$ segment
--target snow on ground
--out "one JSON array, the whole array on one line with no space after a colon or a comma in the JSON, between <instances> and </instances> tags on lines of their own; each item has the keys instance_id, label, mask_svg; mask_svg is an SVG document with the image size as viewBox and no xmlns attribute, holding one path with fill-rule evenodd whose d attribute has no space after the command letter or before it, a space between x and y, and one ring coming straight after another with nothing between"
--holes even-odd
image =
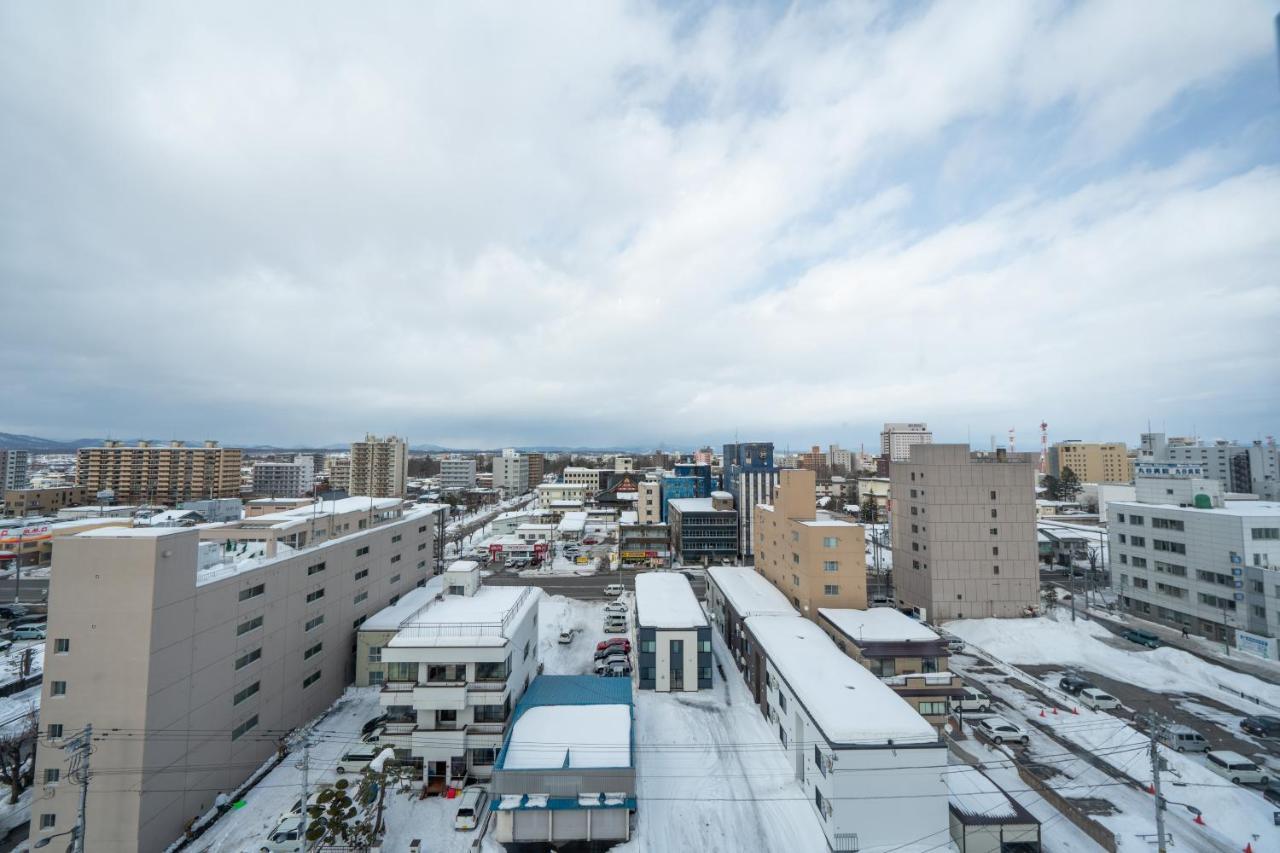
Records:
<instances>
[{"instance_id":1,"label":"snow on ground","mask_svg":"<svg viewBox=\"0 0 1280 853\"><path fill-rule=\"evenodd\" d=\"M594 673L594 651L597 643L606 636L602 630L604 611L604 602L588 602L562 596L548 596L544 594L539 605L539 654L546 674L563 675L580 675ZM559 644L558 639L561 632L570 629L576 631L571 644Z\"/></svg>"},{"instance_id":2,"label":"snow on ground","mask_svg":"<svg viewBox=\"0 0 1280 853\"><path fill-rule=\"evenodd\" d=\"M41 693L41 685L36 685L18 693L5 697L0 697L0 731L19 725L29 711L39 708Z\"/></svg>"},{"instance_id":3,"label":"snow on ground","mask_svg":"<svg viewBox=\"0 0 1280 853\"><path fill-rule=\"evenodd\" d=\"M794 768L752 699L733 665L729 665L727 682L714 672L712 690L694 694L636 693L636 722L638 807L636 835L631 842L613 849L629 853L687 850L710 851L800 851L828 849L816 813L794 778ZM729 662L728 652L713 631L717 659Z\"/></svg>"},{"instance_id":4,"label":"snow on ground","mask_svg":"<svg viewBox=\"0 0 1280 853\"><path fill-rule=\"evenodd\" d=\"M1152 650L1128 643L1093 621L1037 618L1033 619L1000 619L958 620L946 624L947 630L983 651L1012 664L1042 664L1076 667L1156 692L1195 692L1251 713L1257 713L1257 706L1219 686L1225 686L1280 706L1280 685L1266 683L1257 678L1220 667L1184 651L1165 646Z\"/></svg>"},{"instance_id":5,"label":"snow on ground","mask_svg":"<svg viewBox=\"0 0 1280 853\"><path fill-rule=\"evenodd\" d=\"M554 574L592 575L596 574L596 558L592 557L588 564L579 564L561 555L556 555L553 560L544 562L535 568L519 570L517 574L522 577L544 576Z\"/></svg>"}]
</instances>

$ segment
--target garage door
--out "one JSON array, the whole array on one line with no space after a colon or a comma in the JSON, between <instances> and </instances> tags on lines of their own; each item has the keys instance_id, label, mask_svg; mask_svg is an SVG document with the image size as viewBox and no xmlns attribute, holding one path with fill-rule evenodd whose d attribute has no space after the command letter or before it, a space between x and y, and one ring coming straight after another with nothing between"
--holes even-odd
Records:
<instances>
[{"instance_id":1,"label":"garage door","mask_svg":"<svg viewBox=\"0 0 1280 853\"><path fill-rule=\"evenodd\" d=\"M549 840L547 836L548 824L547 825L548 812L544 810L518 810L514 812L513 841L545 841Z\"/></svg>"},{"instance_id":2,"label":"garage door","mask_svg":"<svg viewBox=\"0 0 1280 853\"><path fill-rule=\"evenodd\" d=\"M587 838L587 809L565 809L552 812L552 841L581 840Z\"/></svg>"},{"instance_id":3,"label":"garage door","mask_svg":"<svg viewBox=\"0 0 1280 853\"><path fill-rule=\"evenodd\" d=\"M629 816L629 810L625 808L614 808L612 809L597 809L592 811L591 818L591 833L592 839L625 839L627 835Z\"/></svg>"}]
</instances>

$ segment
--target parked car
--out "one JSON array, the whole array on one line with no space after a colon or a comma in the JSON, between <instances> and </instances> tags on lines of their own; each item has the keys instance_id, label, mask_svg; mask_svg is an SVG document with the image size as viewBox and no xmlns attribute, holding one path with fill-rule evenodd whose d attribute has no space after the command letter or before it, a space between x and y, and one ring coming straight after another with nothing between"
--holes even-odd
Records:
<instances>
[{"instance_id":1,"label":"parked car","mask_svg":"<svg viewBox=\"0 0 1280 853\"><path fill-rule=\"evenodd\" d=\"M47 624L47 616L44 614L28 614L30 615L21 616L14 618L10 623L9 628L16 629L25 625Z\"/></svg>"},{"instance_id":2,"label":"parked car","mask_svg":"<svg viewBox=\"0 0 1280 853\"><path fill-rule=\"evenodd\" d=\"M1076 675L1068 674L1061 678L1058 685L1059 689L1073 695L1079 695L1084 690L1096 687L1088 680Z\"/></svg>"},{"instance_id":3,"label":"parked car","mask_svg":"<svg viewBox=\"0 0 1280 853\"><path fill-rule=\"evenodd\" d=\"M1125 630L1121 637L1135 643L1155 649L1161 645L1161 640L1155 635L1149 632L1135 629Z\"/></svg>"},{"instance_id":4,"label":"parked car","mask_svg":"<svg viewBox=\"0 0 1280 853\"><path fill-rule=\"evenodd\" d=\"M489 796L486 787L478 785L472 785L463 789L454 823L455 829L461 831L475 829L488 803Z\"/></svg>"},{"instance_id":5,"label":"parked car","mask_svg":"<svg viewBox=\"0 0 1280 853\"><path fill-rule=\"evenodd\" d=\"M623 620L622 621L612 622L606 622L603 629L604 633L626 633L628 629L627 621Z\"/></svg>"},{"instance_id":6,"label":"parked car","mask_svg":"<svg viewBox=\"0 0 1280 853\"><path fill-rule=\"evenodd\" d=\"M374 744L380 743L385 731L385 726L381 726L361 735L361 741L365 743Z\"/></svg>"},{"instance_id":7,"label":"parked car","mask_svg":"<svg viewBox=\"0 0 1280 853\"><path fill-rule=\"evenodd\" d=\"M12 634L13 640L41 640L46 638L46 625L41 624L35 625L25 625L15 629Z\"/></svg>"},{"instance_id":8,"label":"parked car","mask_svg":"<svg viewBox=\"0 0 1280 853\"><path fill-rule=\"evenodd\" d=\"M360 746L352 749L344 754L336 764L335 771L340 775L350 772L355 773L359 772L369 765L381 750L380 746Z\"/></svg>"},{"instance_id":9,"label":"parked car","mask_svg":"<svg viewBox=\"0 0 1280 853\"><path fill-rule=\"evenodd\" d=\"M1280 737L1280 717L1272 715L1252 715L1242 718L1240 725L1241 729L1250 734L1263 737Z\"/></svg>"},{"instance_id":10,"label":"parked car","mask_svg":"<svg viewBox=\"0 0 1280 853\"><path fill-rule=\"evenodd\" d=\"M624 654L620 653L608 656L603 659L596 661L594 669L597 674L603 674L606 670L618 667L624 667L630 670L630 661L628 656Z\"/></svg>"},{"instance_id":11,"label":"parked car","mask_svg":"<svg viewBox=\"0 0 1280 853\"><path fill-rule=\"evenodd\" d=\"M1274 779L1270 779L1262 792L1264 797L1273 804L1280 806L1280 780Z\"/></svg>"},{"instance_id":12,"label":"parked car","mask_svg":"<svg viewBox=\"0 0 1280 853\"><path fill-rule=\"evenodd\" d=\"M619 602L612 602L604 607L604 609L606 614L614 613L625 614L629 612L629 609L625 603Z\"/></svg>"},{"instance_id":13,"label":"parked car","mask_svg":"<svg viewBox=\"0 0 1280 853\"><path fill-rule=\"evenodd\" d=\"M959 710L963 712L982 712L989 711L991 707L990 697L969 687L965 687L961 696L951 697L950 704L952 711Z\"/></svg>"},{"instance_id":14,"label":"parked car","mask_svg":"<svg viewBox=\"0 0 1280 853\"><path fill-rule=\"evenodd\" d=\"M629 664L614 663L597 673L603 677L630 677L631 673L631 668Z\"/></svg>"},{"instance_id":15,"label":"parked car","mask_svg":"<svg viewBox=\"0 0 1280 853\"><path fill-rule=\"evenodd\" d=\"M1001 744L1006 741L1015 741L1024 744L1029 743L1029 737L1026 731L1018 726L1000 717L991 717L975 721L974 726L985 733L997 744Z\"/></svg>"},{"instance_id":16,"label":"parked car","mask_svg":"<svg viewBox=\"0 0 1280 853\"><path fill-rule=\"evenodd\" d=\"M290 815L282 819L268 836L265 842L261 843L259 850L269 853L301 853L306 849L307 843L302 836L302 821L300 815Z\"/></svg>"},{"instance_id":17,"label":"parked car","mask_svg":"<svg viewBox=\"0 0 1280 853\"><path fill-rule=\"evenodd\" d=\"M1207 751L1206 756L1206 766L1211 770L1236 784L1256 784L1267 785L1270 779L1265 770L1249 759L1235 752L1229 751Z\"/></svg>"},{"instance_id":18,"label":"parked car","mask_svg":"<svg viewBox=\"0 0 1280 853\"><path fill-rule=\"evenodd\" d=\"M528 561L523 559L515 559L517 560L508 561L506 565L508 569L519 569L528 566Z\"/></svg>"},{"instance_id":19,"label":"parked car","mask_svg":"<svg viewBox=\"0 0 1280 853\"><path fill-rule=\"evenodd\" d=\"M630 648L621 646L612 646L604 649L598 650L594 653L594 660L598 662L614 656L629 657Z\"/></svg>"},{"instance_id":20,"label":"parked car","mask_svg":"<svg viewBox=\"0 0 1280 853\"><path fill-rule=\"evenodd\" d=\"M600 544L600 540L596 538L587 538L582 540L584 545L593 545Z\"/></svg>"},{"instance_id":21,"label":"parked car","mask_svg":"<svg viewBox=\"0 0 1280 853\"><path fill-rule=\"evenodd\" d=\"M574 637L575 631L571 629L570 630L562 631L559 635L558 642L561 644L568 644L572 643Z\"/></svg>"},{"instance_id":22,"label":"parked car","mask_svg":"<svg viewBox=\"0 0 1280 853\"><path fill-rule=\"evenodd\" d=\"M1195 752L1208 751L1209 745L1204 737L1189 727L1181 725L1172 725L1162 729L1159 733L1158 739L1167 746L1179 752Z\"/></svg>"},{"instance_id":23,"label":"parked car","mask_svg":"<svg viewBox=\"0 0 1280 853\"><path fill-rule=\"evenodd\" d=\"M606 585L603 591L606 596L621 596L625 591L625 587L621 584L615 584Z\"/></svg>"},{"instance_id":24,"label":"parked car","mask_svg":"<svg viewBox=\"0 0 1280 853\"><path fill-rule=\"evenodd\" d=\"M624 647L625 651L629 652L631 647L630 639L626 638L619 638L615 637L600 641L597 645L597 652L613 646L620 646Z\"/></svg>"},{"instance_id":25,"label":"parked car","mask_svg":"<svg viewBox=\"0 0 1280 853\"><path fill-rule=\"evenodd\" d=\"M367 721L362 728L362 734L367 734L375 729L380 727L385 724L388 718L388 715L382 714Z\"/></svg>"},{"instance_id":26,"label":"parked car","mask_svg":"<svg viewBox=\"0 0 1280 853\"><path fill-rule=\"evenodd\" d=\"M5 652L12 648L13 644L12 640L6 638L4 639L0 639L0 652Z\"/></svg>"},{"instance_id":27,"label":"parked car","mask_svg":"<svg viewBox=\"0 0 1280 853\"><path fill-rule=\"evenodd\" d=\"M1082 704L1094 710L1113 710L1120 707L1120 702L1116 698L1096 687L1082 689L1079 694Z\"/></svg>"},{"instance_id":28,"label":"parked car","mask_svg":"<svg viewBox=\"0 0 1280 853\"><path fill-rule=\"evenodd\" d=\"M27 615L29 611L26 607L20 604L9 604L11 605L0 606L0 618L7 619L12 619Z\"/></svg>"}]
</instances>

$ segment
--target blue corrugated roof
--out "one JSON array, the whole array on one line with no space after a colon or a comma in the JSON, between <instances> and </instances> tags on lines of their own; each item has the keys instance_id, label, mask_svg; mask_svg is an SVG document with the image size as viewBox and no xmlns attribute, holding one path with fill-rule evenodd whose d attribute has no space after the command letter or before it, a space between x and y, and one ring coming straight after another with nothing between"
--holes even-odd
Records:
<instances>
[{"instance_id":1,"label":"blue corrugated roof","mask_svg":"<svg viewBox=\"0 0 1280 853\"><path fill-rule=\"evenodd\" d=\"M515 718L529 707L563 705L633 704L631 678L607 678L589 675L540 675L533 680L517 705Z\"/></svg>"}]
</instances>

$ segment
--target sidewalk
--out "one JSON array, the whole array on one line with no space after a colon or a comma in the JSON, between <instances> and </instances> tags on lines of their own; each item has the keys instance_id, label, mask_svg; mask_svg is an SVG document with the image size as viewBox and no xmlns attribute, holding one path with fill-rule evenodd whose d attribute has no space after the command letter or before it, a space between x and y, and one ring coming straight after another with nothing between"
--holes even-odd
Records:
<instances>
[{"instance_id":1,"label":"sidewalk","mask_svg":"<svg viewBox=\"0 0 1280 853\"><path fill-rule=\"evenodd\" d=\"M1130 628L1136 628L1155 634L1165 645L1185 651L1209 662L1234 671L1254 676L1269 683L1280 684L1280 661L1269 661L1233 649L1229 656L1224 653L1223 645L1194 635L1184 639L1179 630L1121 613L1113 614L1091 607L1088 612L1090 618L1118 633Z\"/></svg>"}]
</instances>

